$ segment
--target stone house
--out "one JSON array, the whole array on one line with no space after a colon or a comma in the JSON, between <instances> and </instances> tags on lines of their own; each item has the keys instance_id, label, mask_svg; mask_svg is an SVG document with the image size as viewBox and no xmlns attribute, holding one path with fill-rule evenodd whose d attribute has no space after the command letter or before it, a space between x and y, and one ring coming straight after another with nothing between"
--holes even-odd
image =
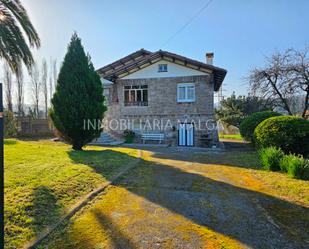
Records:
<instances>
[{"instance_id":1,"label":"stone house","mask_svg":"<svg viewBox=\"0 0 309 249\"><path fill-rule=\"evenodd\" d=\"M204 146L213 144L219 141L214 119L214 92L219 90L227 72L225 69L213 66L213 53L206 53L206 63L201 62L172 53L160 50L156 52L152 52L142 49L97 70L102 80L108 109L104 119L105 123L104 132L120 137L126 129L134 131L136 142L141 142L145 134L163 134L163 143L184 146Z\"/></svg>"}]
</instances>

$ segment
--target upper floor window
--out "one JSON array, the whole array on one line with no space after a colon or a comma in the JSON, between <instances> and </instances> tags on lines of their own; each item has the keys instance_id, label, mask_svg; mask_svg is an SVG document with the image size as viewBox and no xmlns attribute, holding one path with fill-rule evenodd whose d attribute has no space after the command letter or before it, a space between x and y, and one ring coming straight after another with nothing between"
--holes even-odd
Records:
<instances>
[{"instance_id":1,"label":"upper floor window","mask_svg":"<svg viewBox=\"0 0 309 249\"><path fill-rule=\"evenodd\" d=\"M181 83L177 85L177 102L194 102L195 100L195 84L193 83Z\"/></svg>"},{"instance_id":2,"label":"upper floor window","mask_svg":"<svg viewBox=\"0 0 309 249\"><path fill-rule=\"evenodd\" d=\"M158 72L167 72L167 64L159 64L158 67Z\"/></svg>"},{"instance_id":3,"label":"upper floor window","mask_svg":"<svg viewBox=\"0 0 309 249\"><path fill-rule=\"evenodd\" d=\"M124 86L124 105L127 106L148 106L148 85L126 85L128 86Z\"/></svg>"}]
</instances>

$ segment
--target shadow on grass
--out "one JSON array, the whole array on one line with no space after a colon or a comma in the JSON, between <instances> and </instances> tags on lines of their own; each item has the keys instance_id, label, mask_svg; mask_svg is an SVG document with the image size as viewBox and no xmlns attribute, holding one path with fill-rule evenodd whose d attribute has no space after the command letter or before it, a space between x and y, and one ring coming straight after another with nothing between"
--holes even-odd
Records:
<instances>
[{"instance_id":1,"label":"shadow on grass","mask_svg":"<svg viewBox=\"0 0 309 249\"><path fill-rule=\"evenodd\" d=\"M113 247L113 248L117 248L134 249L136 248L130 239L125 235L114 225L112 220L102 213L98 211L94 211L94 214L100 225L103 230L107 231L110 235L111 240Z\"/></svg>"},{"instance_id":2,"label":"shadow on grass","mask_svg":"<svg viewBox=\"0 0 309 249\"><path fill-rule=\"evenodd\" d=\"M40 186L35 189L34 190L32 196L32 204L29 208L29 213L33 220L33 224L35 233L39 233L42 232L42 228L54 223L54 222L58 220L61 214L61 209L62 209L57 203L57 199L53 193L52 190L45 186Z\"/></svg>"},{"instance_id":3,"label":"shadow on grass","mask_svg":"<svg viewBox=\"0 0 309 249\"><path fill-rule=\"evenodd\" d=\"M141 162L141 165L128 174L121 177L114 185L123 187L151 202L159 205L190 220L196 224L207 227L214 231L237 240L252 248L305 248L309 239L309 209L260 192L239 187L196 174L183 171L177 168L157 163L145 162Z\"/></svg>"},{"instance_id":4,"label":"shadow on grass","mask_svg":"<svg viewBox=\"0 0 309 249\"><path fill-rule=\"evenodd\" d=\"M114 175L118 168L122 168L126 165L131 161L137 159L127 154L108 149L106 150L94 150L72 151L74 150L68 152L69 157L71 158L74 163L79 163L87 165L91 167L98 173L105 177L106 179L110 179Z\"/></svg>"},{"instance_id":5,"label":"shadow on grass","mask_svg":"<svg viewBox=\"0 0 309 249\"><path fill-rule=\"evenodd\" d=\"M211 164L218 164L227 166L244 168L257 169L262 169L256 151L249 150L247 151L229 151L231 150L223 151L216 151L206 150L202 148L182 147L173 147L145 146L141 147L137 145L138 146L128 146L128 148L134 148L143 150L151 152L153 158L161 159L176 160L192 163Z\"/></svg>"},{"instance_id":6,"label":"shadow on grass","mask_svg":"<svg viewBox=\"0 0 309 249\"><path fill-rule=\"evenodd\" d=\"M13 145L17 144L17 141L14 139L4 139L4 145Z\"/></svg>"},{"instance_id":7,"label":"shadow on grass","mask_svg":"<svg viewBox=\"0 0 309 249\"><path fill-rule=\"evenodd\" d=\"M152 203L165 208L190 220L198 225L206 227L214 231L239 241L252 248L306 248L309 237L309 209L305 207L263 193L233 185L227 182L219 181L194 173L184 171L179 168L162 164L142 160L137 167L121 177L113 185L120 186ZM68 154L74 162L86 164L105 177L110 175L109 167L117 161L122 163L131 157L126 154L110 150L103 151L73 151ZM123 248L122 244L128 242L130 246L134 247L130 242L108 218L98 212L96 215L103 229L111 230L111 237L114 241L115 248ZM183 160L184 154L172 155L164 154L154 154L158 157L177 160ZM204 159L194 159L198 162L204 163ZM107 166L102 166L102 157ZM185 161L191 161L188 157ZM223 181L226 176L222 176ZM57 210L56 205L53 209Z\"/></svg>"},{"instance_id":8,"label":"shadow on grass","mask_svg":"<svg viewBox=\"0 0 309 249\"><path fill-rule=\"evenodd\" d=\"M17 136L18 140L25 141L29 141L29 142L33 141L48 140L54 138L54 136L21 136L23 137L18 136L18 138Z\"/></svg>"}]
</instances>

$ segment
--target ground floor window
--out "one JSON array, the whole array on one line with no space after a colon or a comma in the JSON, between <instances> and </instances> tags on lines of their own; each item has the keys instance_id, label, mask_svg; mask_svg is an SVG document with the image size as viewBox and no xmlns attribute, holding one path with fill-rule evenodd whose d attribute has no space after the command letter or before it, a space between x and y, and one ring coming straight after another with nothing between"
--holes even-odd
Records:
<instances>
[{"instance_id":1,"label":"ground floor window","mask_svg":"<svg viewBox=\"0 0 309 249\"><path fill-rule=\"evenodd\" d=\"M127 106L148 106L148 85L126 85L128 86L124 86L124 105Z\"/></svg>"}]
</instances>

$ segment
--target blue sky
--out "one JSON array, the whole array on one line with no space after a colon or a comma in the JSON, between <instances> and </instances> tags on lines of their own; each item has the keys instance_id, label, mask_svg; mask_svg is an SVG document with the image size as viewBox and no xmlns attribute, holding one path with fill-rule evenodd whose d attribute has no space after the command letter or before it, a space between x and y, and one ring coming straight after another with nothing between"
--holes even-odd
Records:
<instances>
[{"instance_id":1,"label":"blue sky","mask_svg":"<svg viewBox=\"0 0 309 249\"><path fill-rule=\"evenodd\" d=\"M309 1L303 0L294 1L272 0L249 1L243 0L213 0L206 9L168 43L164 43L206 4L209 0L193 0L189 1L165 0L146 1L136 0L22 0L42 40L42 46L40 50L35 52L35 57L39 60L43 57L48 58L56 58L58 62L62 61L68 43L73 31L77 31L82 40L85 50L89 52L96 68L103 66L132 52L141 48L153 51L160 49L177 53L201 61L205 61L205 52L215 52L214 64L229 70L224 83L224 94L229 95L234 91L238 94L246 94L248 87L243 79L253 67L263 65L265 56L269 55L276 50L280 51L292 47L300 49L309 44Z\"/></svg>"}]
</instances>

